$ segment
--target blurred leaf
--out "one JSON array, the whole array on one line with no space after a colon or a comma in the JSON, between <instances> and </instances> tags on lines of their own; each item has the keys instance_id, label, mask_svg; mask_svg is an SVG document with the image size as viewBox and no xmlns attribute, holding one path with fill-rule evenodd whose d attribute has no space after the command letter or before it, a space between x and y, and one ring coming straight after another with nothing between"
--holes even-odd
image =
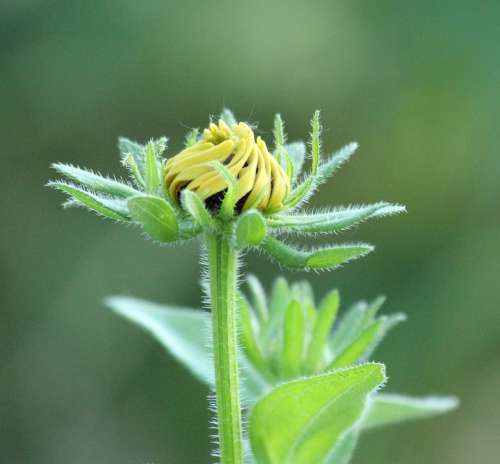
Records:
<instances>
[{"instance_id":1,"label":"blurred leaf","mask_svg":"<svg viewBox=\"0 0 500 464\"><path fill-rule=\"evenodd\" d=\"M307 353L305 358L304 365L306 373L312 373L318 371L322 364L326 341L335 320L339 305L340 298L337 290L332 290L325 298L322 302L319 308L318 313L310 339Z\"/></svg>"},{"instance_id":2,"label":"blurred leaf","mask_svg":"<svg viewBox=\"0 0 500 464\"><path fill-rule=\"evenodd\" d=\"M338 325L334 331L330 341L330 347L334 354L337 354L343 350L358 337L366 326L366 317L368 306L366 302L361 301L352 305L342 317Z\"/></svg>"},{"instance_id":3,"label":"blurred leaf","mask_svg":"<svg viewBox=\"0 0 500 464\"><path fill-rule=\"evenodd\" d=\"M111 198L87 191L75 185L61 181L52 181L47 183L47 186L62 191L70 196L74 201L67 205L72 206L76 205L83 206L105 217L119 221L130 221L129 214L126 202L124 200Z\"/></svg>"},{"instance_id":4,"label":"blurred leaf","mask_svg":"<svg viewBox=\"0 0 500 464\"><path fill-rule=\"evenodd\" d=\"M333 450L341 438L353 426L363 413L367 396L385 381L384 365L370 363L361 366L297 380L282 384L260 399L250 414L249 431L253 454L259 464L309 464L323 462Z\"/></svg>"},{"instance_id":5,"label":"blurred leaf","mask_svg":"<svg viewBox=\"0 0 500 464\"><path fill-rule=\"evenodd\" d=\"M290 289L287 281L283 276L279 276L274 281L271 293L271 298L269 306L270 309L268 323L263 328L263 332L261 335L264 345L268 345L270 343L275 341L275 336L281 334L281 329L282 326L284 315L289 303L291 297L290 294Z\"/></svg>"},{"instance_id":6,"label":"blurred leaf","mask_svg":"<svg viewBox=\"0 0 500 464\"><path fill-rule=\"evenodd\" d=\"M254 309L255 309L261 323L264 323L268 318L268 310L267 299L266 294L262 285L260 281L256 276L252 274L248 274L246 279L250 291L252 295L252 301Z\"/></svg>"},{"instance_id":7,"label":"blurred leaf","mask_svg":"<svg viewBox=\"0 0 500 464\"><path fill-rule=\"evenodd\" d=\"M237 246L241 247L250 246L255 246L261 243L264 239L266 235L266 221L260 212L256 210L249 210L238 217L235 228Z\"/></svg>"},{"instance_id":8,"label":"blurred leaf","mask_svg":"<svg viewBox=\"0 0 500 464\"><path fill-rule=\"evenodd\" d=\"M301 306L297 301L293 300L289 304L284 317L283 341L282 354L282 375L287 378L291 378L297 376L300 372L302 362L305 332L305 326L304 315Z\"/></svg>"},{"instance_id":9,"label":"blurred leaf","mask_svg":"<svg viewBox=\"0 0 500 464\"><path fill-rule=\"evenodd\" d=\"M186 134L185 141L185 147L187 148L197 143L199 135L199 128L193 128Z\"/></svg>"},{"instance_id":10,"label":"blurred leaf","mask_svg":"<svg viewBox=\"0 0 500 464\"><path fill-rule=\"evenodd\" d=\"M288 154L294 167L294 175L296 179L302 171L305 159L306 153L306 148L304 142L300 141L299 142L295 142L283 145Z\"/></svg>"},{"instance_id":11,"label":"blurred leaf","mask_svg":"<svg viewBox=\"0 0 500 464\"><path fill-rule=\"evenodd\" d=\"M448 412L458 407L459 401L456 397L448 396L432 396L421 398L406 396L398 394L377 394L372 399L369 405L368 412L362 424L363 429L367 429L377 427L399 423L405 421L430 417Z\"/></svg>"},{"instance_id":12,"label":"blurred leaf","mask_svg":"<svg viewBox=\"0 0 500 464\"><path fill-rule=\"evenodd\" d=\"M364 205L345 208L340 208L330 211L322 213L298 214L275 216L269 219L269 223L271 227L280 228L284 232L321 233L333 233L348 229L368 219L397 214L405 211L405 208L399 205L392 205L388 203L381 202L370 205Z\"/></svg>"},{"instance_id":13,"label":"blurred leaf","mask_svg":"<svg viewBox=\"0 0 500 464\"><path fill-rule=\"evenodd\" d=\"M338 444L335 447L333 451L328 457L325 462L325 464L347 464L350 462L358 441L359 437L359 431L358 427L355 427L350 430L340 439Z\"/></svg>"},{"instance_id":14,"label":"blurred leaf","mask_svg":"<svg viewBox=\"0 0 500 464\"><path fill-rule=\"evenodd\" d=\"M334 269L335 267L366 255L374 249L371 245L361 243L355 244L346 244L314 249L315 250L305 251L296 249L272 237L267 236L262 245L263 249L272 257L284 266L293 269L318 269Z\"/></svg>"},{"instance_id":15,"label":"blurred leaf","mask_svg":"<svg viewBox=\"0 0 500 464\"><path fill-rule=\"evenodd\" d=\"M138 167L141 174L144 178L145 172L145 168L144 153L145 149L144 145L138 143L130 140L124 137L119 137L118 144L122 162L126 160L129 155L134 159L135 163Z\"/></svg>"},{"instance_id":16,"label":"blurred leaf","mask_svg":"<svg viewBox=\"0 0 500 464\"><path fill-rule=\"evenodd\" d=\"M133 219L142 225L145 232L155 240L162 242L170 242L179 239L179 228L175 212L172 206L162 198L144 195L131 198L128 202L128 206Z\"/></svg>"},{"instance_id":17,"label":"blurred leaf","mask_svg":"<svg viewBox=\"0 0 500 464\"><path fill-rule=\"evenodd\" d=\"M161 342L168 352L184 365L200 380L211 385L215 382L209 342L210 338L210 314L203 311L177 307L165 306L130 297L120 296L114 296L106 299L106 303L112 310L145 329Z\"/></svg>"},{"instance_id":18,"label":"blurred leaf","mask_svg":"<svg viewBox=\"0 0 500 464\"><path fill-rule=\"evenodd\" d=\"M161 305L135 298L123 296L113 296L106 299L106 305L119 314L147 331L162 344L170 354L189 369L196 378L212 387L214 383L213 358L211 352L211 321L210 314L204 311ZM265 380L250 364L244 356L240 358L242 389L242 399L250 404L268 390L269 386Z\"/></svg>"},{"instance_id":19,"label":"blurred leaf","mask_svg":"<svg viewBox=\"0 0 500 464\"><path fill-rule=\"evenodd\" d=\"M117 196L126 198L139 193L141 193L123 181L119 181L99 175L90 170L77 167L72 165L60 163L54 163L52 166L55 170L64 176L76 182L93 191L113 196Z\"/></svg>"}]
</instances>

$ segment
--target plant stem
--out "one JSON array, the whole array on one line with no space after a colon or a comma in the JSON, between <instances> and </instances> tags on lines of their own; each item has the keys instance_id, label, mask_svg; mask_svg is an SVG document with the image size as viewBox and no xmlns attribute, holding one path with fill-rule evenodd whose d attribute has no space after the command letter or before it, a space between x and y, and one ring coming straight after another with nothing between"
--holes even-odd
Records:
<instances>
[{"instance_id":1,"label":"plant stem","mask_svg":"<svg viewBox=\"0 0 500 464\"><path fill-rule=\"evenodd\" d=\"M208 254L208 269L209 275L212 318L215 373L216 401L221 464L243 464L243 453L241 415L238 369L237 323L236 302L237 253L224 236L213 234L207 234L206 239Z\"/></svg>"}]
</instances>

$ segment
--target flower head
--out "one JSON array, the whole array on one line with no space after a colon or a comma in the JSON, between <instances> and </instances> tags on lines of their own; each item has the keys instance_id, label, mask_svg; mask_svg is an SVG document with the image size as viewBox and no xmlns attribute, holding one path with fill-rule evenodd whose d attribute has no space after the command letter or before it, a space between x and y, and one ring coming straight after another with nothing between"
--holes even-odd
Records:
<instances>
[{"instance_id":1,"label":"flower head","mask_svg":"<svg viewBox=\"0 0 500 464\"><path fill-rule=\"evenodd\" d=\"M276 115L273 130L274 146L271 152L261 137L256 137L250 125L236 120L230 111L224 110L217 124L211 123L201 134L195 129L188 134L184 149L167 160L163 158L167 143L166 137L150 141L144 145L121 138L119 144L123 165L129 170L130 182L102 176L89 170L57 162L53 167L68 180L49 181L49 186L61 190L70 197L64 206L82 206L115 221L136 223L147 235L160 243L170 243L190 239L202 233L224 234L236 249L260 249L283 266L291 269L314 270L331 269L369 253L374 247L364 243L337 244L316 248L302 249L290 245L279 237L290 233L307 235L336 234L352 227L368 219L404 212L404 207L383 202L312 212L298 211L320 185L326 181L356 150L357 144L351 143L321 161L321 125L318 111L314 113L311 123L311 136L308 150L303 142L288 143L281 117ZM301 172L308 157L311 161L308 171L304 176Z\"/></svg>"},{"instance_id":2,"label":"flower head","mask_svg":"<svg viewBox=\"0 0 500 464\"><path fill-rule=\"evenodd\" d=\"M167 161L165 172L165 186L172 200L179 203L181 190L186 188L196 193L212 211L219 209L228 187L226 180L213 166L213 162L220 161L237 180L236 209L239 213L253 208L267 212L276 212L283 208L285 199L290 190L290 180L283 169L269 152L265 142L260 136L256 138L250 126L242 122L229 125L220 119L218 124L211 123L204 131L201 139Z\"/></svg>"}]
</instances>

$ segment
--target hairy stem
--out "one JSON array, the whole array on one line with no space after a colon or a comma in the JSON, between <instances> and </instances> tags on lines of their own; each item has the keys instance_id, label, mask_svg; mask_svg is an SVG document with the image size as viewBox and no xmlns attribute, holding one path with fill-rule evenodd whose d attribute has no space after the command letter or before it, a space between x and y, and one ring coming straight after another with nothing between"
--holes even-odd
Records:
<instances>
[{"instance_id":1,"label":"hairy stem","mask_svg":"<svg viewBox=\"0 0 500 464\"><path fill-rule=\"evenodd\" d=\"M216 399L220 453L220 464L243 464L243 453L241 415L238 368L237 324L236 303L237 253L223 236L206 234L206 239L208 254L208 267L212 316L215 375Z\"/></svg>"}]
</instances>

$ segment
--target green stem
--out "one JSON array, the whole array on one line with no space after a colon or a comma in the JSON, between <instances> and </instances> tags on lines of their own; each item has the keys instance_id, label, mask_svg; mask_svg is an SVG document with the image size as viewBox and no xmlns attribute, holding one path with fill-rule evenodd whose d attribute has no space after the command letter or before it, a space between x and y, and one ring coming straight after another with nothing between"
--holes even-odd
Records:
<instances>
[{"instance_id":1,"label":"green stem","mask_svg":"<svg viewBox=\"0 0 500 464\"><path fill-rule=\"evenodd\" d=\"M223 236L207 233L206 238L208 253L208 271L209 275L212 317L215 373L216 400L221 464L243 464L243 455L241 413L238 371L237 325L236 300L237 252Z\"/></svg>"}]
</instances>

